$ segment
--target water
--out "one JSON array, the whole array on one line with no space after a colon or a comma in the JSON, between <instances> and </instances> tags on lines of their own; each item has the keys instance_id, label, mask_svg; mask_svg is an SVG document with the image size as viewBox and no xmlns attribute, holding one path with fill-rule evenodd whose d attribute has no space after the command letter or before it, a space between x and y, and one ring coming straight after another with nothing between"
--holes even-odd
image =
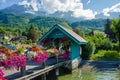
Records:
<instances>
[{"instance_id":1,"label":"water","mask_svg":"<svg viewBox=\"0 0 120 80\"><path fill-rule=\"evenodd\" d=\"M100 70L93 69L95 70L83 69L79 69L75 70L72 74L68 74L60 76L58 79L59 80L120 80L120 71L116 70L106 69L102 70L104 69Z\"/></svg>"}]
</instances>

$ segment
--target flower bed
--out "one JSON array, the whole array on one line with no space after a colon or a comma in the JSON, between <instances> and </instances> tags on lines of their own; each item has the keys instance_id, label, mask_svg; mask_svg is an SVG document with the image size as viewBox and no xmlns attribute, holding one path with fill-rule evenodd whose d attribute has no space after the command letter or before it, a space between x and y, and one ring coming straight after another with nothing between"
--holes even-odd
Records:
<instances>
[{"instance_id":1,"label":"flower bed","mask_svg":"<svg viewBox=\"0 0 120 80\"><path fill-rule=\"evenodd\" d=\"M4 75L3 71L0 69L0 80L9 80L3 77Z\"/></svg>"},{"instance_id":2,"label":"flower bed","mask_svg":"<svg viewBox=\"0 0 120 80\"><path fill-rule=\"evenodd\" d=\"M29 51L27 52L27 56L28 60L31 60L35 63L41 63L45 62L48 58L49 57L47 51L45 50L43 50L37 47L33 47L29 48Z\"/></svg>"}]
</instances>

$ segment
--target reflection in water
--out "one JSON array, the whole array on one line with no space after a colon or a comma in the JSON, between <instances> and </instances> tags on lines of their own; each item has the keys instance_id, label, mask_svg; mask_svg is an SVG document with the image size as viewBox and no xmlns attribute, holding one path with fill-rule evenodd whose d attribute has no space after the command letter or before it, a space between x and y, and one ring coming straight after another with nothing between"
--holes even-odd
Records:
<instances>
[{"instance_id":1,"label":"reflection in water","mask_svg":"<svg viewBox=\"0 0 120 80\"><path fill-rule=\"evenodd\" d=\"M120 71L112 70L94 70L90 69L92 70L84 69L78 69L76 70L71 74L64 75L59 77L59 80L120 80Z\"/></svg>"}]
</instances>

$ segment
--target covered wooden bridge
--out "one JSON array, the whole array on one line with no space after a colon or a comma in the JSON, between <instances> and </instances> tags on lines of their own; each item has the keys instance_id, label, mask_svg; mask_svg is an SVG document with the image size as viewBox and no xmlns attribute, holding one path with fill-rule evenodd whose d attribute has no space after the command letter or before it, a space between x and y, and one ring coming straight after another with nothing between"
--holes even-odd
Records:
<instances>
[{"instance_id":1,"label":"covered wooden bridge","mask_svg":"<svg viewBox=\"0 0 120 80\"><path fill-rule=\"evenodd\" d=\"M47 48L49 48L54 47L60 51L60 55L57 57L57 61L56 58L49 58L46 62L46 67L43 69L42 69L40 64L36 65L30 62L27 62L26 71L26 75L25 75L21 77L17 75L21 74L17 71L5 71L6 76L4 76L12 80L14 79L19 80L31 80L38 76L42 75L46 76L43 74L45 74L54 69L59 69L57 68L63 66L71 70L78 67L79 64L81 60L81 54L82 50L81 45L83 45L87 43L87 41L85 40L70 29L64 27L60 25L57 24L51 28L40 40L39 38L38 44L39 44ZM44 79L45 80L46 80L45 76Z\"/></svg>"}]
</instances>

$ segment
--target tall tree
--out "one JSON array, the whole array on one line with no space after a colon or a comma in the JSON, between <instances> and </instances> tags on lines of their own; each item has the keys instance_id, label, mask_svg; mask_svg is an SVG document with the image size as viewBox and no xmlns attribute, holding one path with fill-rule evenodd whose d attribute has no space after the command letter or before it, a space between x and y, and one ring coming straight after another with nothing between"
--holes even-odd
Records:
<instances>
[{"instance_id":1,"label":"tall tree","mask_svg":"<svg viewBox=\"0 0 120 80\"><path fill-rule=\"evenodd\" d=\"M116 39L115 34L111 28L111 22L113 22L109 19L107 19L105 26L105 33L110 40L112 41L116 41Z\"/></svg>"},{"instance_id":2,"label":"tall tree","mask_svg":"<svg viewBox=\"0 0 120 80\"><path fill-rule=\"evenodd\" d=\"M28 31L27 38L32 40L32 42L36 42L38 39L38 33L36 29L35 28L34 24L33 23Z\"/></svg>"},{"instance_id":3,"label":"tall tree","mask_svg":"<svg viewBox=\"0 0 120 80\"><path fill-rule=\"evenodd\" d=\"M120 53L120 17L117 19L113 19L111 24L111 28L115 33L119 43L119 47L118 50Z\"/></svg>"},{"instance_id":4,"label":"tall tree","mask_svg":"<svg viewBox=\"0 0 120 80\"><path fill-rule=\"evenodd\" d=\"M112 20L108 19L106 20L105 29L105 33L109 35L109 34L113 32L111 28L110 29L111 21Z\"/></svg>"},{"instance_id":5,"label":"tall tree","mask_svg":"<svg viewBox=\"0 0 120 80\"><path fill-rule=\"evenodd\" d=\"M79 27L77 27L73 29L73 31L82 37L84 37L84 33L82 31Z\"/></svg>"}]
</instances>

